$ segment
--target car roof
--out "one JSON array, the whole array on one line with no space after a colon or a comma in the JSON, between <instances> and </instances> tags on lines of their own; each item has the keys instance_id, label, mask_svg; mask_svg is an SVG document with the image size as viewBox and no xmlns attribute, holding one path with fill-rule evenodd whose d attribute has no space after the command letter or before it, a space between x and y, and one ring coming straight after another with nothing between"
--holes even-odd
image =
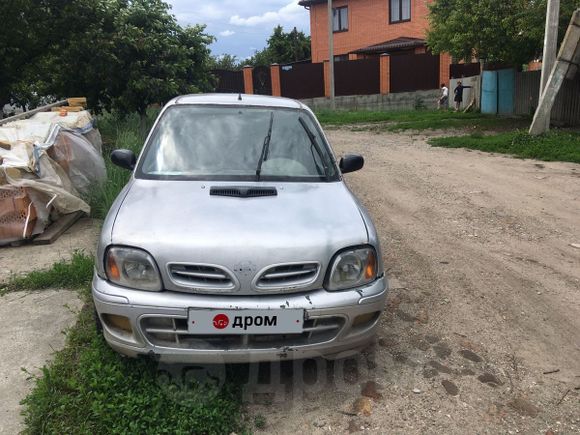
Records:
<instances>
[{"instance_id":1,"label":"car roof","mask_svg":"<svg viewBox=\"0 0 580 435\"><path fill-rule=\"evenodd\" d=\"M269 107L274 107L298 109L306 109L307 107L299 101L287 98L258 95L244 94L232 94L214 93L212 94L193 94L176 97L167 104L170 105L192 104L209 105L233 105L246 106Z\"/></svg>"}]
</instances>

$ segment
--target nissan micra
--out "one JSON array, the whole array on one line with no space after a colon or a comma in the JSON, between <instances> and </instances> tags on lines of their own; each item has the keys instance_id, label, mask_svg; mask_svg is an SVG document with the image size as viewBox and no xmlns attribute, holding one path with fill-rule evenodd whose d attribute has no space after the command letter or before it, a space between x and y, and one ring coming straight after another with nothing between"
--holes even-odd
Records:
<instances>
[{"instance_id":1,"label":"nissan micra","mask_svg":"<svg viewBox=\"0 0 580 435\"><path fill-rule=\"evenodd\" d=\"M336 161L323 131L310 109L296 100L262 96L221 94L180 96L167 103L159 115L138 158L130 150L116 150L111 154L112 163L132 171L132 177L115 201L103 225L98 247L92 294L105 339L113 349L128 356L148 355L170 363L222 363L251 362L318 357L333 358L351 356L372 341L386 299L387 283L383 270L379 240L370 216L343 181L343 174L363 168L363 157L349 154Z\"/></svg>"}]
</instances>

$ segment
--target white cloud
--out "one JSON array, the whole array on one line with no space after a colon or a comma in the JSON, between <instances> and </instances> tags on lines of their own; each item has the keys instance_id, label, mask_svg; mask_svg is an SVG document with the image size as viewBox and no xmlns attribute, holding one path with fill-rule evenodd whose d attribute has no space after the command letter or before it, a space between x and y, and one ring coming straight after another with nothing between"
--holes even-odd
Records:
<instances>
[{"instance_id":1,"label":"white cloud","mask_svg":"<svg viewBox=\"0 0 580 435\"><path fill-rule=\"evenodd\" d=\"M230 30L226 30L219 33L219 35L223 37L227 37L231 36L235 34L235 32Z\"/></svg>"},{"instance_id":2,"label":"white cloud","mask_svg":"<svg viewBox=\"0 0 580 435\"><path fill-rule=\"evenodd\" d=\"M304 9L294 1L276 11L269 11L260 15L256 15L245 18L240 17L238 14L231 17L229 22L234 25L251 27L263 24L278 24L283 22L290 23L296 22L299 17L304 14Z\"/></svg>"},{"instance_id":3,"label":"white cloud","mask_svg":"<svg viewBox=\"0 0 580 435\"><path fill-rule=\"evenodd\" d=\"M219 3L221 2L211 3L204 2L197 0L174 0L171 1L175 15L179 22L182 22L190 24L205 23L209 21L223 19L228 15L225 8Z\"/></svg>"}]
</instances>

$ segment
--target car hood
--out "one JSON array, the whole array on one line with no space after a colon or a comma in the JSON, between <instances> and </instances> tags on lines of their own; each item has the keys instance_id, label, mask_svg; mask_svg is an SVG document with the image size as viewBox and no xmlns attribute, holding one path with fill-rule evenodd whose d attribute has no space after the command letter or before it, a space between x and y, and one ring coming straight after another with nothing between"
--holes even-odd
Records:
<instances>
[{"instance_id":1,"label":"car hood","mask_svg":"<svg viewBox=\"0 0 580 435\"><path fill-rule=\"evenodd\" d=\"M218 265L235 274L240 265L244 265L244 273L237 273L241 292L251 292L251 282L257 272L269 266L286 263L318 262L321 267L319 277L310 287L321 287L327 265L337 251L344 248L368 243L368 233L357 202L343 182L319 183L239 183L151 180L135 179L132 183L124 200L120 204L111 235L112 244L132 246L144 249L154 257L162 274L167 289L184 290L170 280L167 263L185 263ZM237 186L241 185L255 187L269 186L277 189L277 196L242 198L210 195L210 187Z\"/></svg>"}]
</instances>

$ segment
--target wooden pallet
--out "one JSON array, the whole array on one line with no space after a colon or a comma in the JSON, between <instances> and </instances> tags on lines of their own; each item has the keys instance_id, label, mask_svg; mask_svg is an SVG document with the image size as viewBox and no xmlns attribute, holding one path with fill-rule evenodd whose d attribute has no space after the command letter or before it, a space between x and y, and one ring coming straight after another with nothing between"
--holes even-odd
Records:
<instances>
[{"instance_id":1,"label":"wooden pallet","mask_svg":"<svg viewBox=\"0 0 580 435\"><path fill-rule=\"evenodd\" d=\"M32 240L32 244L37 245L45 245L53 243L56 240L68 229L85 214L82 212L78 211L68 214L64 215L58 220L51 225L42 233L33 239Z\"/></svg>"}]
</instances>

